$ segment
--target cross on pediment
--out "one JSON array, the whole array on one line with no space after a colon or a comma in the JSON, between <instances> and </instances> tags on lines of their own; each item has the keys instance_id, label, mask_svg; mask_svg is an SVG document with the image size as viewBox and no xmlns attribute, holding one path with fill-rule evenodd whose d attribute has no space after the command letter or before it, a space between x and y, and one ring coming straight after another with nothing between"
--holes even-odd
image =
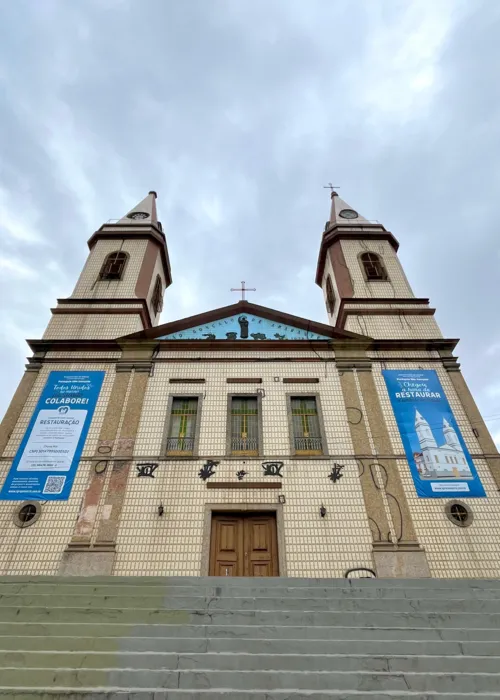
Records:
<instances>
[{"instance_id":1,"label":"cross on pediment","mask_svg":"<svg viewBox=\"0 0 500 700\"><path fill-rule=\"evenodd\" d=\"M241 288L231 288L230 292L241 292L242 296L241 301L245 301L245 293L249 291L256 291L256 288L246 288L245 285L245 281L241 281Z\"/></svg>"}]
</instances>

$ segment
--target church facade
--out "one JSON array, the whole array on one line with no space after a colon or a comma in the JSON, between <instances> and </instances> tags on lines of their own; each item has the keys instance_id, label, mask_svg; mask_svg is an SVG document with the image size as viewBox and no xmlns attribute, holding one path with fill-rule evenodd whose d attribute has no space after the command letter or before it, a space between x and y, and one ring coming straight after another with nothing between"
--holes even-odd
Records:
<instances>
[{"instance_id":1,"label":"church facade","mask_svg":"<svg viewBox=\"0 0 500 700\"><path fill-rule=\"evenodd\" d=\"M32 355L0 428L0 571L5 574L351 577L500 577L500 457L461 373L455 352L458 340L443 338L428 299L415 297L398 257L398 241L382 224L365 219L333 192L330 218L320 239L316 282L323 292L329 322L323 324L244 301L159 326L165 292L172 282L166 237L156 211L156 195L153 191L121 220L103 225L90 237L88 258L71 296L58 300L43 338L28 340Z\"/></svg>"}]
</instances>

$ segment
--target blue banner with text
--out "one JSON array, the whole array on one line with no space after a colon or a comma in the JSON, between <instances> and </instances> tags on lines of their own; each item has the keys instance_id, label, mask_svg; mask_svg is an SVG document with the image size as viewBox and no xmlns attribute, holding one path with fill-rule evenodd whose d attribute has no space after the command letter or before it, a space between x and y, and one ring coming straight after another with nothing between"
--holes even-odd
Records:
<instances>
[{"instance_id":1,"label":"blue banner with text","mask_svg":"<svg viewBox=\"0 0 500 700\"><path fill-rule=\"evenodd\" d=\"M0 500L65 500L69 498L76 472L105 375L105 371L51 371L0 493Z\"/></svg>"},{"instance_id":2,"label":"blue banner with text","mask_svg":"<svg viewBox=\"0 0 500 700\"><path fill-rule=\"evenodd\" d=\"M482 497L486 495L469 452L466 446L436 372L432 370L382 370L383 374L418 496L424 498Z\"/></svg>"}]
</instances>

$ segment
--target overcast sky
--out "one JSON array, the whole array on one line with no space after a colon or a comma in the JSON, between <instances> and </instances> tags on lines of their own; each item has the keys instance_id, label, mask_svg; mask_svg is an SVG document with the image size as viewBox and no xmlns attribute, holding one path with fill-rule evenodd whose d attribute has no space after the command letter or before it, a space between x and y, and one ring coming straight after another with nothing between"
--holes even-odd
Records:
<instances>
[{"instance_id":1,"label":"overcast sky","mask_svg":"<svg viewBox=\"0 0 500 700\"><path fill-rule=\"evenodd\" d=\"M401 242L400 256L416 295L430 298L445 337L462 338L458 349L464 373L495 438L500 442L500 238L499 234L500 184L500 2L496 0L9 0L0 0L0 374L0 415L4 411L21 376L28 349L23 339L41 337L57 298L69 295L87 256L86 240L105 220L121 217L152 189L158 190L158 209L168 240L174 282L166 295L162 322L176 319L237 301L228 289L243 280L259 289L250 300L326 323L322 294L314 280L320 237L329 212L328 181L340 186L340 195L366 218L380 220Z\"/></svg>"}]
</instances>

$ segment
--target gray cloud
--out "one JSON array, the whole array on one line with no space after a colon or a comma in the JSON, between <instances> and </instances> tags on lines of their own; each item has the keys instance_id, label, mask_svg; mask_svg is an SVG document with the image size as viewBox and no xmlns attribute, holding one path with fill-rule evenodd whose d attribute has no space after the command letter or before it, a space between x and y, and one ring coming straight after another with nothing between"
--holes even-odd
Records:
<instances>
[{"instance_id":1,"label":"gray cloud","mask_svg":"<svg viewBox=\"0 0 500 700\"><path fill-rule=\"evenodd\" d=\"M499 188L500 97L497 85L499 6L487 0L427 2L389 1L194 0L182 3L167 0L88 0L84 3L23 0L4 8L0 47L0 256L2 405L5 409L22 371L25 337L40 337L57 297L69 294L86 257L85 240L103 221L121 216L151 189L159 191L159 210L168 237L174 280L165 300L164 322L234 301L229 289L243 279L258 289L254 301L322 321L326 319L321 292L313 283L318 247L330 204L323 185L333 180L345 198L368 218L378 219L401 240L400 255L416 294L430 297L446 336L463 338L459 346L463 369L492 431L500 438L500 334L497 308L500 247L496 233L496 194Z\"/></svg>"}]
</instances>

